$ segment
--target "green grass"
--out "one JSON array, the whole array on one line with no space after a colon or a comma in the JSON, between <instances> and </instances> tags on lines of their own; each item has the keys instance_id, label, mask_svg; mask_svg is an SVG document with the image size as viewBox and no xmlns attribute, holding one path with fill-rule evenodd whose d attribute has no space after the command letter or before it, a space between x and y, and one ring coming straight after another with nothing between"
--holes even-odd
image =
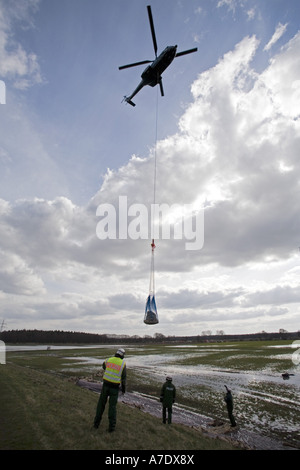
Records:
<instances>
[{"instance_id":1,"label":"green grass","mask_svg":"<svg viewBox=\"0 0 300 470\"><path fill-rule=\"evenodd\" d=\"M161 420L132 407L119 402L117 406L117 427L113 436L107 432L108 422L106 410L100 427L96 431L92 426L95 411L98 399L98 395L88 390L80 388L67 378L19 364L9 362L0 366L0 414L1 418L0 433L0 450L91 450L95 449L100 450L185 450L194 449L216 450L235 449L232 445L221 440L209 438L196 429L177 424L166 426L162 424ZM45 355L45 363L49 364L50 357ZM16 362L22 362L21 357L15 356ZM38 361L41 369L42 363L41 356Z\"/></svg>"},{"instance_id":2,"label":"green grass","mask_svg":"<svg viewBox=\"0 0 300 470\"><path fill-rule=\"evenodd\" d=\"M107 423L94 435L91 428L98 396L74 385L74 379L88 377L96 382L102 379L102 361L112 353L112 347L93 349L79 349L7 352L7 366L0 366L0 424L3 413L9 417L6 421L6 429L12 428L11 438L20 435L17 446L28 446L29 439L39 448L90 448L109 449L109 440L106 431ZM298 389L292 386L292 382L281 381L281 373L286 370L298 374L298 368L292 364L290 341L246 341L244 342L204 343L181 345L158 344L152 345L131 345L126 348L127 376L127 392L137 391L158 397L162 383L162 375L155 371L155 361L148 360L149 367L133 367L131 357L159 355L159 366L191 367L190 371L200 369L225 371L233 380L235 373L237 378L233 383L236 415L240 426L262 434L272 434L280 439L290 435L289 427L296 428L299 421L299 410L296 406L299 396ZM181 428L174 425L167 435L159 420L120 403L118 407L117 441L121 449L143 449L146 444L148 449L181 449L186 433L197 433L188 438L187 448L200 449L221 444L205 438L199 431L184 427L177 437L170 434ZM228 419L223 398L224 387L223 378L216 375L206 381L189 383L188 388L178 375L176 383L177 391L176 404L189 406L198 412L211 418ZM18 375L13 374L14 369L21 375L32 374L26 388ZM28 414L32 405L35 410L34 427ZM87 357L97 359L98 363L80 362ZM52 428L59 438L55 441L48 432ZM0 430L0 449L6 435ZM35 432L39 435L38 426L42 437L30 438ZM79 444L73 440L70 428L78 439ZM246 373L245 382L237 380ZM14 418L21 415L20 426ZM265 374L266 380L259 380L260 374ZM268 377L280 379L268 381ZM10 372L11 378L3 377ZM269 346L281 345L278 349ZM42 447L49 440L49 446ZM149 443L146 437L151 438Z\"/></svg>"},{"instance_id":3,"label":"green grass","mask_svg":"<svg viewBox=\"0 0 300 470\"><path fill-rule=\"evenodd\" d=\"M275 372L281 372L291 368L291 357L290 340L282 341L249 341L218 343L198 343L188 350L185 346L181 348L162 344L157 345L131 346L126 355L127 360L130 364L130 356L149 355L157 354L163 357L166 354L172 354L175 365L188 365L192 366L203 365L214 368L225 368L242 371L249 370L262 370L266 367ZM45 371L61 372L65 375L73 376L97 372L101 366L97 365L78 364L81 357L91 356L102 361L112 353L112 349L111 348L87 349L77 349L41 351L11 352L7 353L7 357L12 359L15 364L30 366ZM199 356L182 357L182 353L200 353ZM269 347L276 345L287 346L276 350ZM282 360L281 356L289 356Z\"/></svg>"},{"instance_id":4,"label":"green grass","mask_svg":"<svg viewBox=\"0 0 300 470\"><path fill-rule=\"evenodd\" d=\"M214 343L204 344L200 344L193 350L205 353L200 356L182 358L177 361L177 364L195 366L199 364L214 367L228 368L232 370L249 371L261 370L266 367L275 372L281 372L286 369L290 369L291 365L291 356L290 341L243 341L239 342ZM277 350L270 347L278 345L285 346ZM280 356L288 355L290 357L284 360ZM275 353L277 357L274 357Z\"/></svg>"}]
</instances>

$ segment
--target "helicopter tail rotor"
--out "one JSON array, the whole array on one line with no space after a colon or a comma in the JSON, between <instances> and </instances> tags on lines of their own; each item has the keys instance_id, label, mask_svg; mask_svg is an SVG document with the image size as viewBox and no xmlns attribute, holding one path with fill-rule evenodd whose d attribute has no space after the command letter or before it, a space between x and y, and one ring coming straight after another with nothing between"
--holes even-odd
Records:
<instances>
[{"instance_id":1,"label":"helicopter tail rotor","mask_svg":"<svg viewBox=\"0 0 300 470\"><path fill-rule=\"evenodd\" d=\"M134 102L129 98L125 96L124 97L122 101L123 103L124 101L128 103L132 106L134 106L132 107L136 106Z\"/></svg>"}]
</instances>

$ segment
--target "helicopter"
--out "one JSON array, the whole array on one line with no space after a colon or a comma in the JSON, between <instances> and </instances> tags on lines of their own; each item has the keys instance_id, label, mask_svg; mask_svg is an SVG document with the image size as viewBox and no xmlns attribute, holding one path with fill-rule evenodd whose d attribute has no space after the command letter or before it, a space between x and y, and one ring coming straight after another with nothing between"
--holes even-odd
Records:
<instances>
[{"instance_id":1,"label":"helicopter","mask_svg":"<svg viewBox=\"0 0 300 470\"><path fill-rule=\"evenodd\" d=\"M157 56L157 50L158 50L151 8L150 4L147 7L148 15L152 37L155 55L155 60L146 60L121 66L118 69L121 70L149 63L152 65L147 66L141 75L142 80L130 96L124 96L124 100L131 105L136 106L132 99L144 86L148 85L153 87L159 84L160 88L161 96L164 96L164 92L161 75L176 57L195 52L199 49L195 48L187 50L181 52L177 52L177 45L173 46L168 46L163 50L159 56Z\"/></svg>"}]
</instances>

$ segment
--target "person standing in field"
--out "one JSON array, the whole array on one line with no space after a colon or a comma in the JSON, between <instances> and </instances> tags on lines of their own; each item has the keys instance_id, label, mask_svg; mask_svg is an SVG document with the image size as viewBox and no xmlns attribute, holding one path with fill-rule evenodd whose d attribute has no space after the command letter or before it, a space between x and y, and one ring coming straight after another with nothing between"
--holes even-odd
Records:
<instances>
[{"instance_id":1,"label":"person standing in field","mask_svg":"<svg viewBox=\"0 0 300 470\"><path fill-rule=\"evenodd\" d=\"M116 354L112 357L110 357L104 361L102 366L104 370L102 390L97 404L96 413L94 420L94 428L98 428L102 418L103 412L104 412L107 400L109 397L109 407L108 412L109 426L108 431L112 433L115 429L117 412L116 408L118 399L119 388L121 384L122 395L125 393L126 385L126 364L124 358L125 354L125 350L121 348L117 350Z\"/></svg>"},{"instance_id":2,"label":"person standing in field","mask_svg":"<svg viewBox=\"0 0 300 470\"><path fill-rule=\"evenodd\" d=\"M234 417L233 414L233 400L231 392L225 384L226 392L224 399L226 403L229 419L232 427L234 427L236 426L236 422Z\"/></svg>"},{"instance_id":3,"label":"person standing in field","mask_svg":"<svg viewBox=\"0 0 300 470\"><path fill-rule=\"evenodd\" d=\"M172 406L175 401L176 395L176 388L172 382L172 378L168 376L167 378L166 376L166 381L163 385L161 391L160 400L162 403L162 415L163 423L166 424L167 420L167 411L168 413L168 424L171 424L172 420Z\"/></svg>"}]
</instances>

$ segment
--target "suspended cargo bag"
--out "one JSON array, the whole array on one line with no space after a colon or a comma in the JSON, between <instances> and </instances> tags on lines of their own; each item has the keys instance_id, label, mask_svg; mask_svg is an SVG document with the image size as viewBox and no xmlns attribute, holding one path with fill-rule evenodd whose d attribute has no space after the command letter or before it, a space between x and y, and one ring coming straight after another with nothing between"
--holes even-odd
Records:
<instances>
[{"instance_id":1,"label":"suspended cargo bag","mask_svg":"<svg viewBox=\"0 0 300 470\"><path fill-rule=\"evenodd\" d=\"M159 323L158 318L157 310L156 306L155 297L153 294L149 294L149 295L146 302L145 310L144 323L147 324L151 325Z\"/></svg>"},{"instance_id":2,"label":"suspended cargo bag","mask_svg":"<svg viewBox=\"0 0 300 470\"><path fill-rule=\"evenodd\" d=\"M154 325L158 322L158 318L155 300L155 298L153 294L149 294L146 303L145 312L144 323L146 323L146 325Z\"/></svg>"},{"instance_id":3,"label":"suspended cargo bag","mask_svg":"<svg viewBox=\"0 0 300 470\"><path fill-rule=\"evenodd\" d=\"M151 245L151 258L150 277L149 294L146 303L145 310L144 323L147 324L151 325L156 324L159 322L158 317L155 299L155 291L154 268L154 253L155 245L154 240L153 238Z\"/></svg>"}]
</instances>

